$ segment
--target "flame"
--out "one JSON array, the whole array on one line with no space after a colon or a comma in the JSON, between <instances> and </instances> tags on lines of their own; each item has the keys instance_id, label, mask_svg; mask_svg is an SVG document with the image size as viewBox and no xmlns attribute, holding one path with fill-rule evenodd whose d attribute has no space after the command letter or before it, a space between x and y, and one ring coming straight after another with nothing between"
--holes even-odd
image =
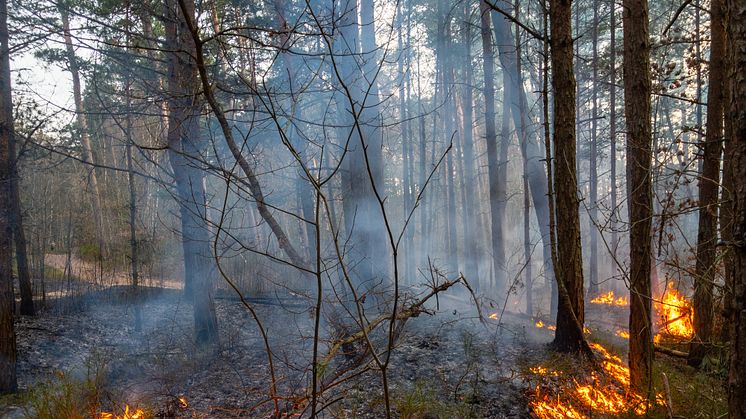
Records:
<instances>
[{"instance_id":1,"label":"flame","mask_svg":"<svg viewBox=\"0 0 746 419\"><path fill-rule=\"evenodd\" d=\"M555 401L546 394L542 395L540 386L537 386L535 398L531 401L530 405L534 414L540 418L582 418L586 417L576 410L572 405L563 403L558 396Z\"/></svg>"},{"instance_id":2,"label":"flame","mask_svg":"<svg viewBox=\"0 0 746 419\"><path fill-rule=\"evenodd\" d=\"M548 328L547 329L551 331L556 331L556 326L554 325L550 325L546 327Z\"/></svg>"},{"instance_id":3,"label":"flame","mask_svg":"<svg viewBox=\"0 0 746 419\"><path fill-rule=\"evenodd\" d=\"M116 415L113 413L107 412L103 412L99 413L96 419L144 419L146 413L141 409L137 409L133 408L131 412L129 405L125 405L124 415Z\"/></svg>"},{"instance_id":4,"label":"flame","mask_svg":"<svg viewBox=\"0 0 746 419\"><path fill-rule=\"evenodd\" d=\"M543 328L544 326L544 324L542 320L538 320L537 322L536 320L535 326L538 328Z\"/></svg>"},{"instance_id":5,"label":"flame","mask_svg":"<svg viewBox=\"0 0 746 419\"><path fill-rule=\"evenodd\" d=\"M533 374L545 376L559 376L559 372L552 370L547 369L546 367L541 366L537 366L535 367L530 367L529 369Z\"/></svg>"},{"instance_id":6,"label":"flame","mask_svg":"<svg viewBox=\"0 0 746 419\"><path fill-rule=\"evenodd\" d=\"M488 316L489 319L497 320L498 318L498 313L493 313Z\"/></svg>"},{"instance_id":7,"label":"flame","mask_svg":"<svg viewBox=\"0 0 746 419\"><path fill-rule=\"evenodd\" d=\"M679 293L669 284L669 286L664 293L659 302L656 302L655 307L660 319L660 331L665 334L685 339L689 339L694 335L693 322L693 308L691 302ZM656 335L656 343L660 341L660 337Z\"/></svg>"},{"instance_id":8,"label":"flame","mask_svg":"<svg viewBox=\"0 0 746 419\"><path fill-rule=\"evenodd\" d=\"M628 331L624 330L617 330L615 334L617 336L625 339L629 339L630 337L630 335Z\"/></svg>"},{"instance_id":9,"label":"flame","mask_svg":"<svg viewBox=\"0 0 746 419\"><path fill-rule=\"evenodd\" d=\"M647 404L645 398L630 390L629 368L624 365L620 357L611 353L597 342L589 344L602 357L601 364L605 374L599 375L592 373L588 376L582 376L579 381L574 378L561 381L545 387L537 385L535 393L530 402L530 406L535 416L542 419L565 418L587 418L589 413L605 415L614 415L633 412L637 415L645 415ZM559 372L550 370L542 366L537 366L528 369L533 373L542 377L551 375L556 377L561 376ZM657 394L654 402L660 405L665 404L662 395ZM554 389L554 395L541 391L548 388Z\"/></svg>"},{"instance_id":10,"label":"flame","mask_svg":"<svg viewBox=\"0 0 746 419\"><path fill-rule=\"evenodd\" d=\"M179 397L178 398L179 406L183 409L185 409L189 407L189 405L188 401L185 396L181 396Z\"/></svg>"},{"instance_id":11,"label":"flame","mask_svg":"<svg viewBox=\"0 0 746 419\"><path fill-rule=\"evenodd\" d=\"M589 301L593 304L611 305L620 306L628 306L629 302L628 298L623 296L616 298L613 291L608 292L600 295Z\"/></svg>"}]
</instances>

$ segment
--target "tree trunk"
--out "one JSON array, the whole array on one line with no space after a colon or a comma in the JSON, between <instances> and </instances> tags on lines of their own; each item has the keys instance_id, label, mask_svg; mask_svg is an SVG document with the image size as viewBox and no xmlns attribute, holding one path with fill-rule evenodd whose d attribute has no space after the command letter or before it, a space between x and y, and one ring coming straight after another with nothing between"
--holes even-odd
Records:
<instances>
[{"instance_id":1,"label":"tree trunk","mask_svg":"<svg viewBox=\"0 0 746 419\"><path fill-rule=\"evenodd\" d=\"M13 308L14 299L12 269L12 245L11 210L10 203L12 199L11 192L11 162L10 145L13 140L13 110L11 90L11 79L9 59L10 54L7 21L7 0L0 0L0 372L0 394L17 391L16 354L16 338L13 319Z\"/></svg>"},{"instance_id":2,"label":"tree trunk","mask_svg":"<svg viewBox=\"0 0 746 419\"><path fill-rule=\"evenodd\" d=\"M464 215L465 255L465 274L469 280L476 281L479 276L479 264L481 260L479 249L478 220L477 201L475 197L475 158L473 132L473 73L471 47L472 40L471 7L467 1L464 5L464 16L461 29L463 49L462 68L464 78L461 99L462 114L463 140L464 191L465 195Z\"/></svg>"},{"instance_id":3,"label":"tree trunk","mask_svg":"<svg viewBox=\"0 0 746 419\"><path fill-rule=\"evenodd\" d=\"M20 192L18 164L19 161L16 149L16 140L15 135L11 135L9 147L11 169L11 178L10 183L11 199L10 203L11 209L10 217L11 227L13 231L13 238L15 242L15 250L21 299L20 310L21 315L33 316L35 311L27 250L27 243L23 226L23 219Z\"/></svg>"},{"instance_id":4,"label":"tree trunk","mask_svg":"<svg viewBox=\"0 0 746 419\"><path fill-rule=\"evenodd\" d=\"M713 282L715 278L717 246L718 197L720 174L720 161L722 150L724 99L724 85L723 81L725 40L724 35L723 0L711 0L711 49L709 67L709 82L706 137L703 147L703 161L701 177L699 181L699 216L695 286L693 302L695 338L691 343L688 360L689 365L697 366L701 363L709 348L712 335L713 319Z\"/></svg>"},{"instance_id":5,"label":"tree trunk","mask_svg":"<svg viewBox=\"0 0 746 419\"><path fill-rule=\"evenodd\" d=\"M498 253L502 247L501 225L502 221L499 216L500 201L499 190L499 163L497 157L497 138L495 120L494 60L490 26L490 6L483 0L480 2L481 26L481 37L483 54L485 113L485 137L487 152L489 184L489 192L491 223L492 266L495 272L499 273L503 271L502 261ZM506 283L497 279L497 296L507 289ZM501 277L498 273L497 278Z\"/></svg>"},{"instance_id":6,"label":"tree trunk","mask_svg":"<svg viewBox=\"0 0 746 419\"><path fill-rule=\"evenodd\" d=\"M71 73L73 85L73 95L77 120L77 127L80 137L83 150L83 160L90 165L90 184L92 191L92 200L97 240L99 248L99 258L102 258L106 253L106 243L104 238L102 205L95 160L88 130L88 123L83 103L78 58L76 57L70 30L69 15L68 11L62 3L59 3L59 9L63 25L64 39L66 50L66 56L68 63L68 69Z\"/></svg>"},{"instance_id":7,"label":"tree trunk","mask_svg":"<svg viewBox=\"0 0 746 419\"><path fill-rule=\"evenodd\" d=\"M185 294L193 298L194 305L195 339L198 345L218 344L217 320L214 305L214 274L212 254L210 247L211 240L207 225L206 195L204 188L204 172L200 169L202 148L199 123L201 102L197 98L200 87L196 66L192 58L196 54L192 37L186 19L192 19L195 4L189 0L171 0L166 3L166 38L169 48L168 60L169 126L168 137L170 161L175 177L182 228L181 234L185 268ZM179 5L181 1L191 16L185 16Z\"/></svg>"},{"instance_id":8,"label":"tree trunk","mask_svg":"<svg viewBox=\"0 0 746 419\"><path fill-rule=\"evenodd\" d=\"M594 0L593 9L592 50L593 50L592 65L592 100L591 133L590 155L589 160L590 165L589 184L589 190L590 204L589 212L590 248L589 275L589 295L593 296L597 295L599 291L598 252L598 241L599 229L596 225L598 218L598 161L597 142L598 120L599 119L598 110L599 103L598 98L598 89L599 85L598 72L598 58L599 18L598 14L600 6L598 0Z\"/></svg>"},{"instance_id":9,"label":"tree trunk","mask_svg":"<svg viewBox=\"0 0 746 419\"><path fill-rule=\"evenodd\" d=\"M618 217L617 202L617 183L616 130L616 84L617 80L616 73L616 0L609 0L610 16L610 62L609 103L610 108L609 113L610 145L610 202L611 211L610 220L610 227L612 231L611 238L612 263L617 260L617 249L618 245L617 222Z\"/></svg>"},{"instance_id":10,"label":"tree trunk","mask_svg":"<svg viewBox=\"0 0 746 419\"><path fill-rule=\"evenodd\" d=\"M729 74L726 79L731 81L730 92L731 101L728 116L730 120L732 136L728 141L733 141L732 165L731 169L734 182L734 198L733 241L729 244L733 253L734 281L732 304L730 347L730 367L728 385L729 417L735 419L746 419L746 343L746 74L743 70L746 66L746 0L727 0L728 9L727 38L729 42Z\"/></svg>"},{"instance_id":11,"label":"tree trunk","mask_svg":"<svg viewBox=\"0 0 746 419\"><path fill-rule=\"evenodd\" d=\"M527 171L528 180L536 218L542 238L545 275L552 282L555 274L551 256L552 250L550 237L548 193L548 181L545 169L545 153L538 140L538 136L527 136L528 103L518 64L517 52L507 19L498 12L493 11L492 16L495 38L499 53L499 57L502 69L509 75L509 83L505 88L511 92L507 95L511 98L509 104L515 130L520 133L522 143L520 147Z\"/></svg>"},{"instance_id":12,"label":"tree trunk","mask_svg":"<svg viewBox=\"0 0 746 419\"><path fill-rule=\"evenodd\" d=\"M653 212L651 175L652 141L650 120L651 114L650 100L651 84L649 65L650 44L648 26L648 0L623 0L624 58L624 91L627 132L627 186L630 229L630 308L629 326L630 338L629 362L631 386L638 391L646 393L652 372L653 346L651 324L651 221Z\"/></svg>"},{"instance_id":13,"label":"tree trunk","mask_svg":"<svg viewBox=\"0 0 746 419\"><path fill-rule=\"evenodd\" d=\"M583 326L584 318L583 279L582 258L577 188L575 122L575 79L573 71L573 48L571 18L572 0L553 0L550 7L552 80L554 115L554 130L553 139L556 156L554 184L557 218L563 221L557 224L557 258L556 277L560 290L560 302L558 309L554 345L557 350L569 352L581 351L584 345Z\"/></svg>"}]
</instances>

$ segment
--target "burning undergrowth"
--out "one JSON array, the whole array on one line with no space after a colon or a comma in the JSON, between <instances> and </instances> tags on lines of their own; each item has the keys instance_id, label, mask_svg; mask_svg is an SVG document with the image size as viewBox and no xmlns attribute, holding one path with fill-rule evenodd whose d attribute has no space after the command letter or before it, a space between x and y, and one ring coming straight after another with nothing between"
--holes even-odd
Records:
<instances>
[{"instance_id":1,"label":"burning undergrowth","mask_svg":"<svg viewBox=\"0 0 746 419\"><path fill-rule=\"evenodd\" d=\"M549 355L542 363L529 366L526 372L531 389L529 405L533 416L541 419L560 418L610 417L623 416L637 416L644 415L648 409L660 409L665 403L661 394L655 395L654 400L649 401L629 388L629 370L621 358L597 342L590 344L597 358L594 366L590 361L564 357L555 354Z\"/></svg>"}]
</instances>

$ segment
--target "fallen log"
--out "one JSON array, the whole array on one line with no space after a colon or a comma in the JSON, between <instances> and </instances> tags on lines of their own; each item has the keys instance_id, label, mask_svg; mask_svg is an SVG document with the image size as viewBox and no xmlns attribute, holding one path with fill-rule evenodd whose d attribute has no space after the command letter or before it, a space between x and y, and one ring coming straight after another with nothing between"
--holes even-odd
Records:
<instances>
[{"instance_id":1,"label":"fallen log","mask_svg":"<svg viewBox=\"0 0 746 419\"><path fill-rule=\"evenodd\" d=\"M662 353L671 356L681 358L688 358L689 353L685 352L676 350L658 345L654 345L654 351Z\"/></svg>"}]
</instances>

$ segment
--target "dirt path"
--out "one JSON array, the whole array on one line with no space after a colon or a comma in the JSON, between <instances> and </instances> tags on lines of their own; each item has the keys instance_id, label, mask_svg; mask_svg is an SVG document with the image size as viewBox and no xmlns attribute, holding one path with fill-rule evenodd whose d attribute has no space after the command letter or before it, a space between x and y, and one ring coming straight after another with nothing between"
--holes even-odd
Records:
<instances>
[{"instance_id":1,"label":"dirt path","mask_svg":"<svg viewBox=\"0 0 746 419\"><path fill-rule=\"evenodd\" d=\"M102 271L98 264L81 259L73 254L70 261L72 277L89 284L109 286L120 285L127 285L131 284L131 273L129 270L119 271L108 269ZM148 286L157 286L162 288L175 289L183 289L183 281L175 279L151 278L140 274L140 284ZM54 268L60 272L67 272L67 255L61 254L46 254L45 259L45 264Z\"/></svg>"}]
</instances>

